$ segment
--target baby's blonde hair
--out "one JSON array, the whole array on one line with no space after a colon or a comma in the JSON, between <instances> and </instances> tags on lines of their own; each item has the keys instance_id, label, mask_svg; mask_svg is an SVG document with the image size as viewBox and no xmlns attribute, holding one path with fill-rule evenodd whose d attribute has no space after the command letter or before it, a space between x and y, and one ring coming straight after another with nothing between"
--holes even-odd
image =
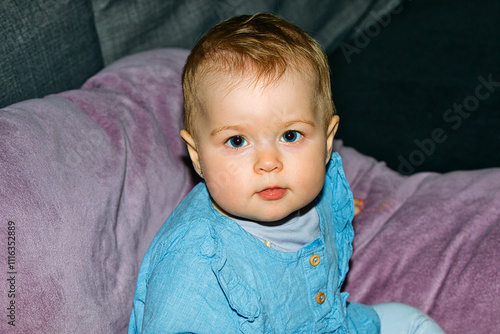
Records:
<instances>
[{"instance_id":1,"label":"baby's blonde hair","mask_svg":"<svg viewBox=\"0 0 500 334\"><path fill-rule=\"evenodd\" d=\"M196 91L199 87L199 78L211 73L221 73L239 74L243 77L250 69L256 80L264 78L269 82L277 80L288 70L293 70L299 73L305 73L310 79L317 104L317 108L324 113L324 124L327 125L332 116L336 113L332 98L330 79L330 68L325 54L319 44L303 30L273 14L265 13L259 13L251 16L247 15L237 16L222 22L212 28L199 40L190 53L185 64L182 77L182 82L185 105L185 129L193 135L195 131L195 111L200 108L196 95Z\"/></svg>"}]
</instances>

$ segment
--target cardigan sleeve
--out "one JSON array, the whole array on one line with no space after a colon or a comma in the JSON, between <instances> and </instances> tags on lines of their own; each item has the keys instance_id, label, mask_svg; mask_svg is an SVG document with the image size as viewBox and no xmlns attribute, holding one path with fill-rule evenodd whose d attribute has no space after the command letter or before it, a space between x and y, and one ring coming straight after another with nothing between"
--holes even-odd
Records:
<instances>
[{"instance_id":1,"label":"cardigan sleeve","mask_svg":"<svg viewBox=\"0 0 500 334\"><path fill-rule=\"evenodd\" d=\"M217 280L211 269L210 260L192 256L192 252L187 252L183 254L172 254L166 257L159 263L155 267L148 283L145 301L142 328L139 333L212 333L220 331L229 332L238 326L235 322L224 296L217 284Z\"/></svg>"},{"instance_id":2,"label":"cardigan sleeve","mask_svg":"<svg viewBox=\"0 0 500 334\"><path fill-rule=\"evenodd\" d=\"M241 297L248 297L241 300L248 300L256 298L255 292L242 289L242 284L235 284L238 276L226 262L225 253L219 239L214 237L214 231L207 226L200 227L204 222L197 222L197 227L169 237L170 244L160 243L152 255L148 270L149 274L146 280L143 314L137 326L137 333L201 333L234 332L235 328L239 328L246 322L253 322L260 311L253 302L253 308L247 303L240 304Z\"/></svg>"}]
</instances>

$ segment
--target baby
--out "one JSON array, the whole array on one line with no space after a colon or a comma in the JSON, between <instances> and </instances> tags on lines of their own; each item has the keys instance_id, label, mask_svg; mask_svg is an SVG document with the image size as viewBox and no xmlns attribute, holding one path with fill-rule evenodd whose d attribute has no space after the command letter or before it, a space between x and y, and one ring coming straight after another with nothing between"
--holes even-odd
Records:
<instances>
[{"instance_id":1,"label":"baby","mask_svg":"<svg viewBox=\"0 0 500 334\"><path fill-rule=\"evenodd\" d=\"M348 294L341 291L352 252L354 201L343 171L340 156L331 150L339 121L332 101L328 62L320 46L302 30L271 14L262 13L251 16L241 16L222 22L207 32L192 50L184 67L185 128L180 134L187 146L194 168L204 180L192 190L169 217L151 244L140 269L128 333L380 333L381 322L383 332L396 333L403 328L404 332L442 333L437 325L421 312L402 304L381 304L373 307L347 302Z\"/></svg>"}]
</instances>

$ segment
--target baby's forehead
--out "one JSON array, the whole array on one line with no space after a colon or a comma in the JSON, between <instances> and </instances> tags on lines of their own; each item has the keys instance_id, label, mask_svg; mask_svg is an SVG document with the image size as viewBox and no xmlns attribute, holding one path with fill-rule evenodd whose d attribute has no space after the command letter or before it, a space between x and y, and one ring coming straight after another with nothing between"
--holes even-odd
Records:
<instances>
[{"instance_id":1,"label":"baby's forehead","mask_svg":"<svg viewBox=\"0 0 500 334\"><path fill-rule=\"evenodd\" d=\"M199 92L200 96L198 108L198 121L208 124L225 122L231 119L233 123L235 119L231 116L240 117L250 110L266 110L265 114L276 120L273 124L277 125L288 122L293 119L306 118L303 114L299 118L298 111L308 113L316 120L318 113L322 114L318 107L316 96L306 77L302 74L297 72L287 72L279 77L259 77L254 74L235 75L234 73L212 73L206 76ZM244 120L238 117L238 121Z\"/></svg>"},{"instance_id":2,"label":"baby's forehead","mask_svg":"<svg viewBox=\"0 0 500 334\"><path fill-rule=\"evenodd\" d=\"M239 70L229 70L225 69L208 71L200 75L196 91L200 94L200 97L212 94L216 91L228 94L234 89L264 89L274 86L279 85L286 80L291 80L295 82L303 82L314 91L313 78L313 73L304 68L304 72L291 67L281 72L276 71L268 72L260 71L250 67Z\"/></svg>"}]
</instances>

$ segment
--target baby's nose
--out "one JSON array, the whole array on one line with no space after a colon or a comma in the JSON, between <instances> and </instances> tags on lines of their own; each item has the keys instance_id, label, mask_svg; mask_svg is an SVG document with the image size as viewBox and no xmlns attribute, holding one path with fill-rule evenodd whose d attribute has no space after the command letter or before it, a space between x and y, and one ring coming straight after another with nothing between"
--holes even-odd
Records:
<instances>
[{"instance_id":1,"label":"baby's nose","mask_svg":"<svg viewBox=\"0 0 500 334\"><path fill-rule=\"evenodd\" d=\"M278 151L274 149L266 149L258 153L254 169L256 173L273 172L280 172L283 166L280 155Z\"/></svg>"}]
</instances>

